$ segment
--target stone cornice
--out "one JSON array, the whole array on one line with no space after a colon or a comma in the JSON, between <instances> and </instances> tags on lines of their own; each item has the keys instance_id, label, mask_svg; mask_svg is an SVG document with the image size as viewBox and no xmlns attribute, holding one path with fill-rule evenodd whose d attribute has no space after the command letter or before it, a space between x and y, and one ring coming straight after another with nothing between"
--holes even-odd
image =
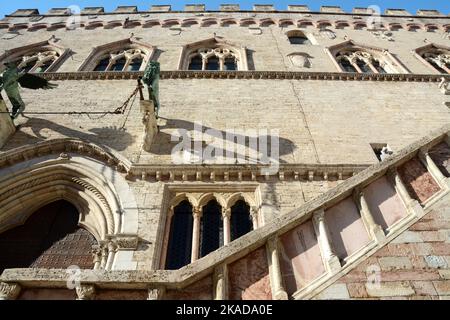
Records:
<instances>
[{"instance_id":1,"label":"stone cornice","mask_svg":"<svg viewBox=\"0 0 450 320\"><path fill-rule=\"evenodd\" d=\"M305 80L358 81L379 81L402 82L439 82L443 78L450 79L450 75L436 74L366 74L354 73L332 72L302 72L280 71L197 71L178 70L174 71L161 71L161 79L250 79L273 80ZM56 72L54 73L46 73L39 75L49 80L57 81L72 80L135 80L143 76L143 72Z\"/></svg>"},{"instance_id":2,"label":"stone cornice","mask_svg":"<svg viewBox=\"0 0 450 320\"><path fill-rule=\"evenodd\" d=\"M35 158L51 155L58 155L62 162L75 155L86 156L100 161L125 175L127 179L132 180L140 179L154 181L206 181L210 182L245 181L251 181L277 179L281 181L288 180L343 180L367 168L371 164L279 164L279 171L276 175L266 176L262 174L262 169L269 167L265 165L245 164L212 164L208 165L196 164L174 165L169 163L165 164L135 164L116 152L104 146L97 145L83 140L67 138L68 139L55 139L13 149L0 154L0 170Z\"/></svg>"}]
</instances>

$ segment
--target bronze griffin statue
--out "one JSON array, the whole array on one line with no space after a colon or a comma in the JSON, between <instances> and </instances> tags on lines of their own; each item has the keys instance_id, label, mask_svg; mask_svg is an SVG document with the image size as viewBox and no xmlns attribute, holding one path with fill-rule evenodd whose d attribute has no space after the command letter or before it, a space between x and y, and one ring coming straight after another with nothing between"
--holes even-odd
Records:
<instances>
[{"instance_id":1,"label":"bronze griffin statue","mask_svg":"<svg viewBox=\"0 0 450 320\"><path fill-rule=\"evenodd\" d=\"M5 63L6 69L0 77L0 93L4 89L13 107L12 110L11 118L14 119L25 110L25 104L22 99L20 95L19 87L36 90L39 89L54 89L57 85L49 83L46 79L40 77L32 74L21 72L18 70L17 65L13 62Z\"/></svg>"}]
</instances>

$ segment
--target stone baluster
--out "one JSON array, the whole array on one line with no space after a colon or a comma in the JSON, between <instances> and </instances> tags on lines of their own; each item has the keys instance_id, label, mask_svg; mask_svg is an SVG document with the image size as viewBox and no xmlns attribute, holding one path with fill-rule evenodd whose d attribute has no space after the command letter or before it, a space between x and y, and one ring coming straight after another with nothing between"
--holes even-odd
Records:
<instances>
[{"instance_id":1,"label":"stone baluster","mask_svg":"<svg viewBox=\"0 0 450 320\"><path fill-rule=\"evenodd\" d=\"M231 209L228 208L228 209L223 208L222 211L223 225L224 241L224 245L226 245L230 243L231 241L231 222L230 224L231 216Z\"/></svg>"},{"instance_id":2,"label":"stone baluster","mask_svg":"<svg viewBox=\"0 0 450 320\"><path fill-rule=\"evenodd\" d=\"M197 207L193 207L193 228L192 241L191 258L191 262L197 261L199 256L200 234L201 212L201 209Z\"/></svg>"},{"instance_id":3,"label":"stone baluster","mask_svg":"<svg viewBox=\"0 0 450 320\"><path fill-rule=\"evenodd\" d=\"M215 269L214 276L214 299L217 300L227 300L228 298L228 270L227 265L224 264L219 266Z\"/></svg>"},{"instance_id":4,"label":"stone baluster","mask_svg":"<svg viewBox=\"0 0 450 320\"><path fill-rule=\"evenodd\" d=\"M328 230L325 221L325 212L322 208L313 214L313 218L312 220L316 235L322 255L326 268L329 273L335 273L341 269L341 264L338 257L333 251Z\"/></svg>"},{"instance_id":5,"label":"stone baluster","mask_svg":"<svg viewBox=\"0 0 450 320\"><path fill-rule=\"evenodd\" d=\"M95 293L96 293L94 285L90 285L82 284L76 287L77 300L94 300L95 298Z\"/></svg>"},{"instance_id":6,"label":"stone baluster","mask_svg":"<svg viewBox=\"0 0 450 320\"><path fill-rule=\"evenodd\" d=\"M266 246L269 263L269 267L270 277L272 288L273 296L275 300L287 300L288 296L284 288L279 257L278 241L278 237L274 236L268 240Z\"/></svg>"},{"instance_id":7,"label":"stone baluster","mask_svg":"<svg viewBox=\"0 0 450 320\"><path fill-rule=\"evenodd\" d=\"M0 282L0 300L16 300L19 295L21 290L21 286L18 284L14 283L10 283Z\"/></svg>"},{"instance_id":8,"label":"stone baluster","mask_svg":"<svg viewBox=\"0 0 450 320\"><path fill-rule=\"evenodd\" d=\"M363 191L355 188L353 195L354 200L357 206L365 226L368 231L371 238L373 240L380 242L385 238L385 234L381 226L377 224L374 220L373 215L368 204Z\"/></svg>"},{"instance_id":9,"label":"stone baluster","mask_svg":"<svg viewBox=\"0 0 450 320\"><path fill-rule=\"evenodd\" d=\"M409 193L407 189L398 172L396 167L391 167L387 172L387 176L390 181L393 185L397 193L405 205L406 208L409 213L415 216L420 216L423 211L422 207L417 200L412 198Z\"/></svg>"},{"instance_id":10,"label":"stone baluster","mask_svg":"<svg viewBox=\"0 0 450 320\"><path fill-rule=\"evenodd\" d=\"M433 160L429 154L429 152L428 148L422 148L419 152L418 157L423 164L434 179L437 182L441 188L446 188L446 178Z\"/></svg>"}]
</instances>

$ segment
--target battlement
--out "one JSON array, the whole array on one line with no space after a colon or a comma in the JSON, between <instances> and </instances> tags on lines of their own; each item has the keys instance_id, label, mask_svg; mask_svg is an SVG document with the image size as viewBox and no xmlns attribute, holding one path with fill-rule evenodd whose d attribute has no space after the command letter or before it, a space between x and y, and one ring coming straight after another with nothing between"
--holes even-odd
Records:
<instances>
[{"instance_id":1,"label":"battlement","mask_svg":"<svg viewBox=\"0 0 450 320\"><path fill-rule=\"evenodd\" d=\"M344 11L340 6L321 6L320 11L316 12L311 11L307 5L298 4L292 5L288 5L287 8L276 7L272 4L254 4L251 10L242 9L239 4L221 4L218 9L209 9L203 4L186 4L183 11L178 11L172 10L172 5L153 5L147 9L141 10L136 6L119 6L111 12L105 12L104 7L87 7L81 10L81 15L102 14L113 14L136 13L175 12L247 12L251 11L256 12L282 12L286 11L290 12L326 14L341 14L345 15L350 14L372 14L373 8L367 8L355 7L349 12ZM70 8L53 8L45 13L40 13L38 9L19 9L6 16L25 17L37 15L71 15ZM419 9L415 15L423 17L445 17L447 13L441 13L440 11L432 9ZM404 9L398 8L393 9L389 8L381 15L392 16L415 16Z\"/></svg>"}]
</instances>

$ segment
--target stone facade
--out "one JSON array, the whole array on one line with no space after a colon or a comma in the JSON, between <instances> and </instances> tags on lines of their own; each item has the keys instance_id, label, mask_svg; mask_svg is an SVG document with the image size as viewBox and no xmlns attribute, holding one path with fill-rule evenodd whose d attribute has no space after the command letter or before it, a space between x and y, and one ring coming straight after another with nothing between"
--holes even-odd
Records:
<instances>
[{"instance_id":1,"label":"stone facade","mask_svg":"<svg viewBox=\"0 0 450 320\"><path fill-rule=\"evenodd\" d=\"M94 249L94 273L81 269L81 284L74 290L67 290L64 272L41 269L6 270L0 278L1 297L25 299L53 298L70 299L292 299L404 298L448 298L448 269L450 252L447 219L444 215L448 186L448 138L444 137L449 119L447 90L449 78L419 54L425 45L449 51L449 18L433 11L420 11L417 16L392 10L379 17L381 24L373 26L363 9L350 14L332 6L315 13L302 6L289 6L289 11L274 11L273 6L255 6L252 16L228 4L215 13L195 4L182 12L170 12L170 6L154 6L149 12L138 12L135 7L122 7L110 14L91 7L78 16L54 11L42 15L34 10L20 10L0 20L0 63L42 47L58 56L42 76L59 86L52 90L20 90L26 106L25 115L12 122L4 111L11 105L0 100L0 223L0 233L22 224L39 208L61 199L71 202L80 213L80 226L94 235L99 244ZM226 212L241 198L249 205L255 230L177 271L164 270L173 207L186 200L198 211L213 198L224 208L224 227L229 223ZM279 136L279 170L264 175L266 164L259 157L255 162L174 163L172 152L179 142L171 138L179 129L190 133L192 145L217 142L244 158L257 151L250 147L242 151L242 142L226 139L240 129L245 143L253 138L260 143ZM159 61L162 69L159 90L160 107L157 120L145 89L141 97L136 81L142 74L143 64L135 71L93 71L109 50L124 51L134 57L143 53L145 64L150 60ZM188 71L190 49L204 46L229 50L238 58L237 71ZM390 66L384 72L345 73L336 55L340 49L369 51L377 59L385 59ZM396 158L379 164L373 145L388 145ZM367 266L375 266L382 286L368 286ZM289 34L301 34L308 43L291 44ZM34 289L33 280L43 282ZM117 60L109 59L109 69ZM198 139L199 131L209 131Z\"/></svg>"}]
</instances>

